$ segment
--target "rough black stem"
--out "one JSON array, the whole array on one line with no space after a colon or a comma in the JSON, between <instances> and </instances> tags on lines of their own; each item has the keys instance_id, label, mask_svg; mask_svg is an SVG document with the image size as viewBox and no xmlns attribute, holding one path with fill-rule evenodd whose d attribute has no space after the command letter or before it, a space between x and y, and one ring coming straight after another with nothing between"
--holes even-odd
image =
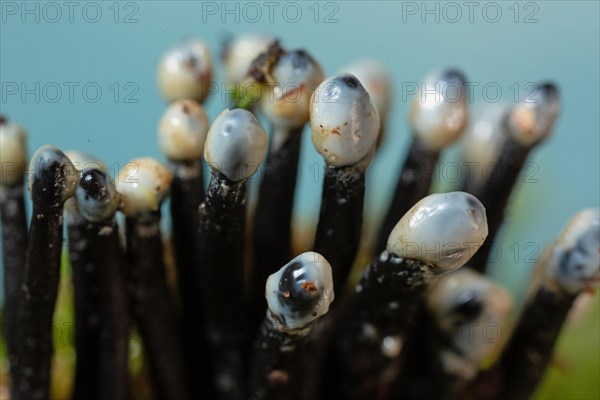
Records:
<instances>
[{"instance_id":1,"label":"rough black stem","mask_svg":"<svg viewBox=\"0 0 600 400\"><path fill-rule=\"evenodd\" d=\"M541 380L552 358L553 349L568 313L571 308L576 296L564 294L542 286L535 294L526 306L515 329L498 362L492 369L481 374L471 388L479 398L497 400L510 398L519 400L530 398Z\"/></svg>"},{"instance_id":2,"label":"rough black stem","mask_svg":"<svg viewBox=\"0 0 600 400\"><path fill-rule=\"evenodd\" d=\"M113 221L88 226L91 259L95 265L98 282L98 298L100 322L98 380L98 390L94 397L89 397L85 399L114 400L127 400L129 397L128 371L129 312L125 280L124 257L120 242L117 224Z\"/></svg>"},{"instance_id":3,"label":"rough black stem","mask_svg":"<svg viewBox=\"0 0 600 400\"><path fill-rule=\"evenodd\" d=\"M364 169L360 166L352 166L337 168L327 165L325 169L321 209L314 245L314 250L328 260L332 267L334 287L341 294L352 268L353 263L359 248L361 235L365 186L365 176Z\"/></svg>"},{"instance_id":4,"label":"rough black stem","mask_svg":"<svg viewBox=\"0 0 600 400\"><path fill-rule=\"evenodd\" d=\"M382 223L379 233L375 249L375 255L385 250L388 238L394 227L403 215L416 203L427 195L431 186L432 179L439 157L439 152L430 150L415 136L412 142L403 165L394 193L391 203Z\"/></svg>"},{"instance_id":5,"label":"rough black stem","mask_svg":"<svg viewBox=\"0 0 600 400\"><path fill-rule=\"evenodd\" d=\"M382 351L382 341L387 337L396 337L403 340L415 322L415 318L432 277L431 266L415 260L402 259L384 252L380 257L374 260L364 273L347 305L335 331L333 352L328 359L329 367L325 368L331 375L324 383L323 387L329 398L360 399L374 399L379 396L385 371L391 369L398 360L398 354L391 357L385 355Z\"/></svg>"},{"instance_id":6,"label":"rough black stem","mask_svg":"<svg viewBox=\"0 0 600 400\"><path fill-rule=\"evenodd\" d=\"M182 342L181 322L169 292L166 281L162 242L159 225L160 213L156 212L136 219L126 218L127 255L128 261L127 281L133 316L138 326L150 364L158 399L191 399L189 387L185 372L185 352Z\"/></svg>"},{"instance_id":7,"label":"rough black stem","mask_svg":"<svg viewBox=\"0 0 600 400\"><path fill-rule=\"evenodd\" d=\"M254 343L251 380L250 385L249 398L253 400L291 400L312 399L305 387L311 383L306 381L311 379L310 371L311 367L306 361L310 355L305 352L311 348L307 340L310 330L309 326L289 333L280 329L268 314L263 320L257 337Z\"/></svg>"},{"instance_id":8,"label":"rough black stem","mask_svg":"<svg viewBox=\"0 0 600 400\"><path fill-rule=\"evenodd\" d=\"M197 246L198 241L199 207L205 196L203 175L200 160L188 163L178 162L170 162L174 173L170 195L170 210L172 225L173 244L177 271L178 284L183 314L187 370L194 398L205 396L212 397L211 392L207 392L211 388L209 356L209 349L204 330L204 312L201 288L198 287L202 262Z\"/></svg>"},{"instance_id":9,"label":"rough black stem","mask_svg":"<svg viewBox=\"0 0 600 400\"><path fill-rule=\"evenodd\" d=\"M17 332L19 343L17 347L19 351L18 364L21 371L19 378L19 399L26 400L45 400L50 398L50 373L53 350L52 329L53 316L58 290L62 244L62 216L63 208L61 203L57 202L49 206L33 201L32 220L30 227L30 235L22 290L20 294Z\"/></svg>"},{"instance_id":10,"label":"rough black stem","mask_svg":"<svg viewBox=\"0 0 600 400\"><path fill-rule=\"evenodd\" d=\"M6 342L11 376L11 392L13 398L17 398L17 389L19 385L19 374L21 369L18 363L17 351L18 337L16 333L17 325L17 310L25 267L28 242L27 226L23 185L22 184L15 187L6 186L0 189L0 211L2 227L2 253L4 269L4 305L3 330Z\"/></svg>"},{"instance_id":11,"label":"rough black stem","mask_svg":"<svg viewBox=\"0 0 600 400\"><path fill-rule=\"evenodd\" d=\"M469 264L475 270L481 273L485 273L489 255L495 241L496 236L505 218L505 213L509 198L524 164L531 149L524 147L509 137L505 142L500 154L500 156L489 177L486 182L482 185L480 193L473 193L479 199L486 209L488 228L488 235L485 241L481 247L474 255Z\"/></svg>"},{"instance_id":12,"label":"rough black stem","mask_svg":"<svg viewBox=\"0 0 600 400\"><path fill-rule=\"evenodd\" d=\"M87 221L75 211L66 211L69 255L73 287L75 322L75 350L76 354L75 375L73 389L73 399L94 399L99 390L99 367L101 355L99 346L101 324L99 308L100 308L99 283L97 265L91 257L90 240L90 234ZM75 203L74 198L67 201Z\"/></svg>"},{"instance_id":13,"label":"rough black stem","mask_svg":"<svg viewBox=\"0 0 600 400\"><path fill-rule=\"evenodd\" d=\"M468 378L461 376L460 371L448 371L444 366L441 358L443 353L453 352L457 361L463 357L458 349L454 348L447 333L437 327L425 309L424 304L421 304L421 308L416 317L417 321L407 338L403 347L403 351L400 358L400 367L397 379L392 383L390 391L384 398L413 400L428 399L450 400L456 398L456 394L467 383ZM463 363L469 363L465 359Z\"/></svg>"},{"instance_id":14,"label":"rough black stem","mask_svg":"<svg viewBox=\"0 0 600 400\"><path fill-rule=\"evenodd\" d=\"M245 380L243 360L244 332L246 332L244 302L244 243L246 208L246 181L232 182L220 173L213 170L205 202L200 207L198 249L203 261L201 274L205 309L205 327L209 343L214 356L212 369L217 391L217 399L242 399L244 395L244 384Z\"/></svg>"}]
</instances>

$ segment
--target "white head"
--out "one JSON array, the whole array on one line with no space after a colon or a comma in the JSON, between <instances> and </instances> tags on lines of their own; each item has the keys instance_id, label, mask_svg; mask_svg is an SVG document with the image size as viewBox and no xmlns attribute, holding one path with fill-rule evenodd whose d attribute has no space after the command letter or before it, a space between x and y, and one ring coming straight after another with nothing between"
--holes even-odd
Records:
<instances>
[{"instance_id":1,"label":"white head","mask_svg":"<svg viewBox=\"0 0 600 400\"><path fill-rule=\"evenodd\" d=\"M174 101L180 99L193 99L201 102L205 100L212 82L212 61L208 47L203 41L196 39L189 39L179 43L167 51L160 60L158 67L158 82L159 88L164 98L169 101Z\"/></svg>"},{"instance_id":2,"label":"white head","mask_svg":"<svg viewBox=\"0 0 600 400\"><path fill-rule=\"evenodd\" d=\"M28 171L28 187L33 203L45 207L56 207L61 205L74 194L78 179L78 173L68 157L59 149L51 145L44 145L38 149L31 159Z\"/></svg>"},{"instance_id":3,"label":"white head","mask_svg":"<svg viewBox=\"0 0 600 400\"><path fill-rule=\"evenodd\" d=\"M388 238L387 252L403 258L419 260L436 265L441 272L457 268L465 264L481 246L488 234L488 229L485 208L477 198L467 193L461 192L449 192L451 193L434 194L427 196L414 205L399 221Z\"/></svg>"},{"instance_id":4,"label":"white head","mask_svg":"<svg viewBox=\"0 0 600 400\"><path fill-rule=\"evenodd\" d=\"M380 118L369 94L355 76L347 73L343 73L327 79L321 83L311 98L310 119L313 143L318 151L329 165L336 167L350 166L356 164L370 155L376 142L380 127Z\"/></svg>"},{"instance_id":5,"label":"white head","mask_svg":"<svg viewBox=\"0 0 600 400\"><path fill-rule=\"evenodd\" d=\"M283 52L271 66L269 72L265 77L266 82L260 98L260 107L265 116L274 126L287 129L302 127L309 119L310 100L313 93L324 78L323 72L320 66L311 55L301 49L295 51Z\"/></svg>"},{"instance_id":6,"label":"white head","mask_svg":"<svg viewBox=\"0 0 600 400\"><path fill-rule=\"evenodd\" d=\"M159 145L163 153L170 159L176 161L189 161L198 160L202 157L209 126L208 118L202 106L194 100L189 100L185 99L176 101L169 106L163 115L159 123L158 130L158 139Z\"/></svg>"},{"instance_id":7,"label":"white head","mask_svg":"<svg viewBox=\"0 0 600 400\"><path fill-rule=\"evenodd\" d=\"M26 134L24 129L19 125L6 119L0 115L0 157L1 175L0 186L4 186L23 185L27 163Z\"/></svg>"},{"instance_id":8,"label":"white head","mask_svg":"<svg viewBox=\"0 0 600 400\"><path fill-rule=\"evenodd\" d=\"M267 138L266 133L254 115L245 109L236 109L230 110L226 109L215 120L209 130L204 151L204 156L211 168L220 172L230 180L235 182L249 178L257 171L265 156L267 147Z\"/></svg>"},{"instance_id":9,"label":"white head","mask_svg":"<svg viewBox=\"0 0 600 400\"><path fill-rule=\"evenodd\" d=\"M384 122L387 118L388 112L390 107L392 90L392 82L390 73L386 67L378 61L370 59L363 59L346 66L341 70L355 76L362 84L370 95L375 106L380 116L381 121Z\"/></svg>"},{"instance_id":10,"label":"white head","mask_svg":"<svg viewBox=\"0 0 600 400\"><path fill-rule=\"evenodd\" d=\"M77 207L81 216L90 222L95 223L108 220L114 217L114 215L119 205L120 198L116 190L115 183L111 176L104 170L88 166L80 173L80 177L76 191L75 196L77 203Z\"/></svg>"},{"instance_id":11,"label":"white head","mask_svg":"<svg viewBox=\"0 0 600 400\"><path fill-rule=\"evenodd\" d=\"M427 296L427 307L429 312L438 328L447 335L454 345L463 355L474 363L478 364L493 353L503 341L502 332L506 332L506 323L512 309L512 300L508 292L484 276L468 268L460 268L441 277L433 286Z\"/></svg>"},{"instance_id":12,"label":"white head","mask_svg":"<svg viewBox=\"0 0 600 400\"><path fill-rule=\"evenodd\" d=\"M597 287L600 280L600 209L585 209L576 214L568 223L552 249L549 259L544 272L547 278L565 292L574 295L586 290L591 290Z\"/></svg>"},{"instance_id":13,"label":"white head","mask_svg":"<svg viewBox=\"0 0 600 400\"><path fill-rule=\"evenodd\" d=\"M409 118L410 124L416 136L429 148L434 151L439 151L453 143L461 136L468 121L468 95L463 74L455 70L445 70L427 76L412 101Z\"/></svg>"},{"instance_id":14,"label":"white head","mask_svg":"<svg viewBox=\"0 0 600 400\"><path fill-rule=\"evenodd\" d=\"M479 109L472 121L463 141L463 161L470 163L473 167L473 177L468 177L478 183L484 181L484 177L490 174L494 164L497 160L505 138L504 127L504 121L508 111L508 106L504 104L494 103L487 103Z\"/></svg>"},{"instance_id":15,"label":"white head","mask_svg":"<svg viewBox=\"0 0 600 400\"><path fill-rule=\"evenodd\" d=\"M250 33L235 37L231 42L227 43L223 57L226 80L231 84L242 83L247 80L249 69L252 63L259 55L267 50L269 46L275 39L270 36L262 34Z\"/></svg>"},{"instance_id":16,"label":"white head","mask_svg":"<svg viewBox=\"0 0 600 400\"><path fill-rule=\"evenodd\" d=\"M300 329L305 327L328 312L330 303L334 300L333 282L331 266L325 258L318 253L306 252L293 259L274 274L270 275L266 283L265 294L270 312L279 324L286 329Z\"/></svg>"},{"instance_id":17,"label":"white head","mask_svg":"<svg viewBox=\"0 0 600 400\"><path fill-rule=\"evenodd\" d=\"M158 161L152 158L140 158L129 161L119 173L116 185L117 190L121 196L121 200L120 209L129 217L138 217L145 214L158 211L161 203L168 193L173 177L170 171L166 168Z\"/></svg>"},{"instance_id":18,"label":"white head","mask_svg":"<svg viewBox=\"0 0 600 400\"><path fill-rule=\"evenodd\" d=\"M532 146L542 141L551 135L556 120L560 111L560 98L558 89L553 83L544 83L537 86L533 93L527 93L525 97L514 107L510 114L507 122L509 135L520 144L527 147Z\"/></svg>"}]
</instances>

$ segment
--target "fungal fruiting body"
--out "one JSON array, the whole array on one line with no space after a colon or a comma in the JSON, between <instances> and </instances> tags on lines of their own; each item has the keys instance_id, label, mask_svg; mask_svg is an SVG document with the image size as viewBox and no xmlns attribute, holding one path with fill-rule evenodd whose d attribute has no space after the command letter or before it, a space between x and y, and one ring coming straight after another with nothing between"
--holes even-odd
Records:
<instances>
[{"instance_id":1,"label":"fungal fruiting body","mask_svg":"<svg viewBox=\"0 0 600 400\"><path fill-rule=\"evenodd\" d=\"M357 78L347 72L327 79L321 83L312 96L310 111L310 123L313 143L316 149L323 157L328 165L338 168L357 164L370 156L378 135L380 127L379 115L369 94Z\"/></svg>"},{"instance_id":2,"label":"fungal fruiting body","mask_svg":"<svg viewBox=\"0 0 600 400\"><path fill-rule=\"evenodd\" d=\"M308 362L314 349L308 340L308 336L314 323L328 312L330 305L334 298L332 271L330 264L322 255L312 252L307 252L298 256L285 265L278 271L269 276L266 284L265 293L268 309L254 344L250 395L264 396L263 398L287 398L310 399L307 388L310 384L311 372L315 367Z\"/></svg>"},{"instance_id":3,"label":"fungal fruiting body","mask_svg":"<svg viewBox=\"0 0 600 400\"><path fill-rule=\"evenodd\" d=\"M462 388L476 375L481 363L499 348L503 334L507 329L507 319L512 308L512 301L507 291L466 266L443 276L433 285L427 296L425 310L418 318L417 324L408 338L399 379L394 384L393 393L407 399L435 398L440 399L455 398Z\"/></svg>"},{"instance_id":4,"label":"fungal fruiting body","mask_svg":"<svg viewBox=\"0 0 600 400\"><path fill-rule=\"evenodd\" d=\"M163 245L160 228L160 207L163 200L167 196L172 179L172 173L158 161L152 158L139 158L128 162L118 174L116 186L121 198L120 209L125 215L126 259L127 259L126 278L133 319L137 325L148 358L154 386L159 397L185 399L191 398L185 367L185 354L183 346L180 318L167 286L163 252Z\"/></svg>"},{"instance_id":5,"label":"fungal fruiting body","mask_svg":"<svg viewBox=\"0 0 600 400\"><path fill-rule=\"evenodd\" d=\"M450 69L430 74L425 78L419 90L412 100L409 118L410 125L414 135L412 142L400 173L392 199L380 229L375 249L376 253L382 251L389 235L396 222L414 204L428 194L434 172L440 156L441 151L459 139L463 132L468 120L468 104L466 80L461 72Z\"/></svg>"},{"instance_id":6,"label":"fungal fruiting body","mask_svg":"<svg viewBox=\"0 0 600 400\"><path fill-rule=\"evenodd\" d=\"M49 398L50 371L53 348L52 327L53 315L58 289L62 243L62 215L64 202L74 194L77 181L77 172L68 157L61 150L49 145L41 147L33 156L28 169L29 188L32 202L32 218L30 228L25 270L18 304L17 327L16 334L19 338L21 345L17 346L20 384L18 388L19 398L28 399L38 399Z\"/></svg>"},{"instance_id":7,"label":"fungal fruiting body","mask_svg":"<svg viewBox=\"0 0 600 400\"><path fill-rule=\"evenodd\" d=\"M195 365L207 352L204 336L201 293L198 289L199 275L202 262L197 252L198 208L205 197L204 178L201 160L209 127L209 121L203 107L194 100L184 99L175 101L166 110L158 123L158 144L163 153L169 161L168 165L173 174L173 179L170 189L170 211L172 230L172 239L178 284L184 320L186 356L190 365ZM200 374L205 379L191 379L195 397L203 397L202 389L210 386L206 381L209 375L206 371Z\"/></svg>"},{"instance_id":8,"label":"fungal fruiting body","mask_svg":"<svg viewBox=\"0 0 600 400\"><path fill-rule=\"evenodd\" d=\"M479 201L471 195L461 192L451 193L430 195L413 206L399 221L389 237L386 250L368 266L349 301L340 324L336 329L335 348L335 366L331 366L336 372L342 398L372 398L379 389L392 384L398 370L402 348L407 335L413 327L420 306L430 285L437 276L464 265L487 237L485 210ZM341 395L337 392L330 395Z\"/></svg>"},{"instance_id":9,"label":"fungal fruiting body","mask_svg":"<svg viewBox=\"0 0 600 400\"><path fill-rule=\"evenodd\" d=\"M162 57L158 66L158 83L161 93L166 100L170 102L182 99L193 99L199 102L203 102L206 98L211 88L213 71L212 70L212 59L208 47L203 41L196 39L187 39L170 48Z\"/></svg>"},{"instance_id":10,"label":"fungal fruiting body","mask_svg":"<svg viewBox=\"0 0 600 400\"><path fill-rule=\"evenodd\" d=\"M77 362L73 396L77 398L126 399L129 393L128 378L128 354L129 322L128 303L125 283L123 255L120 244L118 229L114 216L119 204L119 195L116 190L115 182L105 169L97 168L91 163L81 171L74 198L79 216L86 222L80 231L70 224L69 228L71 263L75 296L76 318L76 340ZM72 235L71 230L82 233L82 237L77 240ZM72 251L71 247L79 247ZM79 259L73 258L74 253Z\"/></svg>"},{"instance_id":11,"label":"fungal fruiting body","mask_svg":"<svg viewBox=\"0 0 600 400\"><path fill-rule=\"evenodd\" d=\"M264 300L260 288L269 275L274 272L275 268L291 258L292 226L292 215L303 129L309 118L309 102L311 95L323 78L323 73L318 63L306 51L298 50L280 53L271 63L265 73L265 92L261 95L260 109L272 126L270 144L259 190L253 229L253 250L252 291L251 300L253 304L252 320L249 326L251 337L262 320L264 309Z\"/></svg>"},{"instance_id":12,"label":"fungal fruiting body","mask_svg":"<svg viewBox=\"0 0 600 400\"><path fill-rule=\"evenodd\" d=\"M168 159L174 161L190 162L199 160L203 154L205 142L209 127L209 121L203 107L197 101L186 99L181 99L170 104L163 114L159 122L158 129L158 143L161 150Z\"/></svg>"},{"instance_id":13,"label":"fungal fruiting body","mask_svg":"<svg viewBox=\"0 0 600 400\"><path fill-rule=\"evenodd\" d=\"M361 235L365 185L365 171L371 161L380 127L379 115L369 94L356 77L346 72L327 79L321 83L313 94L310 111L310 121L313 144L326 162L320 215L313 250L322 254L333 264L335 287L343 287L357 253Z\"/></svg>"},{"instance_id":14,"label":"fungal fruiting body","mask_svg":"<svg viewBox=\"0 0 600 400\"><path fill-rule=\"evenodd\" d=\"M244 241L246 210L246 182L258 169L266 153L267 139L265 131L251 113L242 109L224 110L213 123L209 131L205 147L205 158L212 171L206 199L200 206L198 245L199 255L203 261L201 270L203 302L205 309L205 331L214 356L212 360L212 371L218 397L233 399L243 399L245 377L243 356L247 317L244 313Z\"/></svg>"},{"instance_id":15,"label":"fungal fruiting body","mask_svg":"<svg viewBox=\"0 0 600 400\"><path fill-rule=\"evenodd\" d=\"M531 100L526 96L510 110L504 118L502 145L499 156L487 179L473 194L479 198L487 209L490 234L488 240L481 250L473 260L471 266L480 272L485 271L488 263L488 256L494 243L496 235L504 220L505 211L510 197L518 177L532 149L545 140L551 135L560 110L560 99L557 87L551 83L544 83L537 86L536 91L531 94Z\"/></svg>"},{"instance_id":16,"label":"fungal fruiting body","mask_svg":"<svg viewBox=\"0 0 600 400\"><path fill-rule=\"evenodd\" d=\"M547 367L551 361L553 348L575 300L581 293L595 290L600 280L600 209L586 209L576 214L565 227L557 240L547 251L535 268L541 278L527 301L516 326L497 364L488 372L480 376L473 389L478 397L488 399L529 398L541 380Z\"/></svg>"},{"instance_id":17,"label":"fungal fruiting body","mask_svg":"<svg viewBox=\"0 0 600 400\"><path fill-rule=\"evenodd\" d=\"M0 214L2 230L2 250L4 294L4 304L3 323L6 328L4 332L6 341L9 364L11 369L11 393L13 398L17 398L18 376L20 371L17 361L17 338L15 328L17 321L17 309L25 266L28 240L26 211L25 207L24 184L27 161L26 134L21 126L8 120L0 115L0 164L1 168L0 185Z\"/></svg>"}]
</instances>

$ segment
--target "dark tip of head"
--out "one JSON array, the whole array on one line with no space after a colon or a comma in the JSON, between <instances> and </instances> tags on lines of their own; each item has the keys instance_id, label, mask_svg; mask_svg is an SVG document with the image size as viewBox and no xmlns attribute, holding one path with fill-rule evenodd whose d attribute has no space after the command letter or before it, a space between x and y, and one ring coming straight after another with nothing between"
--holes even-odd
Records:
<instances>
[{"instance_id":1,"label":"dark tip of head","mask_svg":"<svg viewBox=\"0 0 600 400\"><path fill-rule=\"evenodd\" d=\"M481 313L483 306L480 300L476 297L474 293L470 292L464 292L459 296L457 304L452 310L453 313L458 314L468 320L471 320L475 318Z\"/></svg>"},{"instance_id":2,"label":"dark tip of head","mask_svg":"<svg viewBox=\"0 0 600 400\"><path fill-rule=\"evenodd\" d=\"M476 200L471 196L467 196L466 198L467 204L470 208L475 208L475 209L479 207L479 206Z\"/></svg>"},{"instance_id":3,"label":"dark tip of head","mask_svg":"<svg viewBox=\"0 0 600 400\"><path fill-rule=\"evenodd\" d=\"M310 64L314 62L311 56L304 50L296 50L291 52L292 61L292 65L294 69L306 69Z\"/></svg>"},{"instance_id":4,"label":"dark tip of head","mask_svg":"<svg viewBox=\"0 0 600 400\"><path fill-rule=\"evenodd\" d=\"M79 182L80 187L85 191L86 195L94 199L99 200L106 196L107 190L106 186L107 184L107 179L105 173L98 169L92 168L82 172L80 181Z\"/></svg>"},{"instance_id":5,"label":"dark tip of head","mask_svg":"<svg viewBox=\"0 0 600 400\"><path fill-rule=\"evenodd\" d=\"M348 87L353 88L357 88L360 84L357 78L349 74L346 74L341 77L342 82L344 82Z\"/></svg>"},{"instance_id":6,"label":"dark tip of head","mask_svg":"<svg viewBox=\"0 0 600 400\"><path fill-rule=\"evenodd\" d=\"M7 122L7 118L4 115L0 114L0 125L5 123Z\"/></svg>"},{"instance_id":7,"label":"dark tip of head","mask_svg":"<svg viewBox=\"0 0 600 400\"><path fill-rule=\"evenodd\" d=\"M447 70L446 70L442 73L441 78L443 80L447 82L457 82L461 84L462 85L464 85L466 81L466 76L461 71L457 69L452 68Z\"/></svg>"},{"instance_id":8,"label":"dark tip of head","mask_svg":"<svg viewBox=\"0 0 600 400\"><path fill-rule=\"evenodd\" d=\"M559 94L559 91L557 85L551 82L544 82L539 85L539 89L544 95L549 97L552 98L558 98Z\"/></svg>"}]
</instances>

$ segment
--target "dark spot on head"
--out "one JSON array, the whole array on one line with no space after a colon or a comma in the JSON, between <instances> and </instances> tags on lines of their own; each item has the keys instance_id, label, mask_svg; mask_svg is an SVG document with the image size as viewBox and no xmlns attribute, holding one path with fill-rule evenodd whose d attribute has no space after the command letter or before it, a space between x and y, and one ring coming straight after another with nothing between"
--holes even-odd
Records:
<instances>
[{"instance_id":1,"label":"dark spot on head","mask_svg":"<svg viewBox=\"0 0 600 400\"><path fill-rule=\"evenodd\" d=\"M354 77L350 75L345 75L341 77L341 79L348 87L353 88L357 88L359 85L359 81Z\"/></svg>"},{"instance_id":2,"label":"dark spot on head","mask_svg":"<svg viewBox=\"0 0 600 400\"><path fill-rule=\"evenodd\" d=\"M303 50L296 50L291 53L292 60L292 65L295 70L306 70L311 62L312 62L312 58Z\"/></svg>"},{"instance_id":3,"label":"dark spot on head","mask_svg":"<svg viewBox=\"0 0 600 400\"><path fill-rule=\"evenodd\" d=\"M5 124L3 123L7 122L7 120L5 116L1 115L0 116L0 124Z\"/></svg>"},{"instance_id":4,"label":"dark spot on head","mask_svg":"<svg viewBox=\"0 0 600 400\"><path fill-rule=\"evenodd\" d=\"M194 54L190 54L184 62L184 64L187 68L191 69L195 69L198 63L198 59L197 58Z\"/></svg>"},{"instance_id":5,"label":"dark spot on head","mask_svg":"<svg viewBox=\"0 0 600 400\"><path fill-rule=\"evenodd\" d=\"M473 292L463 292L457 300L457 304L452 308L452 313L459 315L467 320L472 320L476 318L481 313L483 306L480 300L476 296Z\"/></svg>"},{"instance_id":6,"label":"dark spot on head","mask_svg":"<svg viewBox=\"0 0 600 400\"><path fill-rule=\"evenodd\" d=\"M157 185L155 188L156 192L159 192L161 190L161 186Z\"/></svg>"},{"instance_id":7,"label":"dark spot on head","mask_svg":"<svg viewBox=\"0 0 600 400\"><path fill-rule=\"evenodd\" d=\"M190 111L189 107L187 103L183 103L182 106L182 112L185 114L189 114L190 112Z\"/></svg>"},{"instance_id":8,"label":"dark spot on head","mask_svg":"<svg viewBox=\"0 0 600 400\"><path fill-rule=\"evenodd\" d=\"M441 77L440 77L442 81L449 82L454 82L459 84L463 86L466 81L466 78L464 74L460 71L456 69L449 69L444 72Z\"/></svg>"},{"instance_id":9,"label":"dark spot on head","mask_svg":"<svg viewBox=\"0 0 600 400\"><path fill-rule=\"evenodd\" d=\"M107 190L106 186L107 180L105 174L101 171L96 168L85 171L81 177L79 185L84 191L86 195L86 199L89 197L96 200L100 200L106 196Z\"/></svg>"},{"instance_id":10,"label":"dark spot on head","mask_svg":"<svg viewBox=\"0 0 600 400\"><path fill-rule=\"evenodd\" d=\"M467 204L470 208L475 209L479 208L478 207L478 205L475 199L471 196L467 196L466 199Z\"/></svg>"},{"instance_id":11,"label":"dark spot on head","mask_svg":"<svg viewBox=\"0 0 600 400\"><path fill-rule=\"evenodd\" d=\"M306 268L302 263L296 262L292 262L283 272L278 286L279 292L278 298L281 303L290 309L293 313L297 313L301 315L307 315L313 311L320 297L318 287L312 281L308 279L307 275L304 269Z\"/></svg>"}]
</instances>

